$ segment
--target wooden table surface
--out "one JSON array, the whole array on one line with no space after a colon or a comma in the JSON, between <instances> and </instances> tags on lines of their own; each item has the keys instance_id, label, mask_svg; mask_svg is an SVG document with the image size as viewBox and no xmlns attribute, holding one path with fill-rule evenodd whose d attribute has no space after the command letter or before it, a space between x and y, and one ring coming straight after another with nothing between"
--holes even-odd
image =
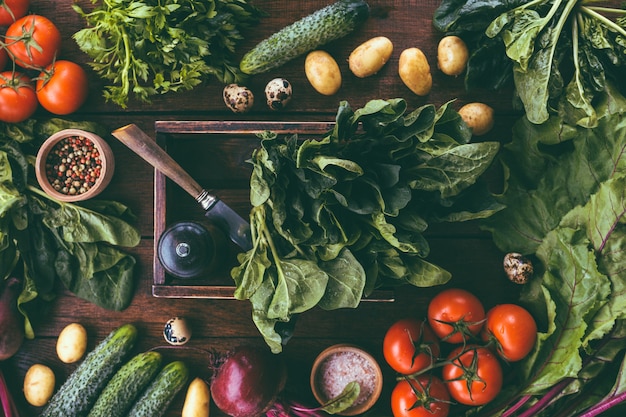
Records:
<instances>
[{"instance_id":1,"label":"wooden table surface","mask_svg":"<svg viewBox=\"0 0 626 417\"><path fill-rule=\"evenodd\" d=\"M131 102L126 110L105 102L101 95L102 83L89 68L90 94L88 101L71 119L98 121L111 131L134 122L154 138L156 120L218 120L333 121L339 101L346 100L356 109L372 99L401 97L406 99L411 109L431 102L438 106L456 98L455 109L470 101L484 101L496 110L496 127L485 139L506 141L509 137L511 123L517 115L512 111L510 94L494 94L490 92L465 92L462 79L444 75L436 69L436 46L442 35L432 27L432 15L439 2L435 0L369 0L373 15L358 31L325 47L337 59L343 74L343 86L336 95L328 97L317 94L305 79L303 56L272 72L252 77L248 85L258 99L251 112L237 116L225 107L221 97L223 85L214 81L186 93L173 93L154 98L151 104ZM112 137L107 137L116 157L116 173L103 197L127 204L137 216L137 224L142 236L141 244L129 251L139 260L136 270L136 291L131 305L123 312L107 311L77 298L61 288L57 299L34 320L35 339L25 341L19 354L2 365L15 397L27 416L38 415L38 410L26 407L21 390L24 373L32 363L44 363L55 371L58 382L62 382L76 365L62 365L55 353L56 337L64 326L72 322L79 322L87 328L90 349L117 326L129 322L136 324L140 333L138 350L164 344L162 333L165 322L172 316L185 316L192 324L193 336L187 347L225 351L245 342L263 346L263 341L252 321L248 301L156 298L152 296L154 228L154 169ZM316 308L300 316L294 336L282 353L290 365L290 387L309 400L308 376L313 359L323 348L336 343L357 343L381 360L386 378L385 390L378 403L387 406L394 373L382 362L382 338L387 327L396 320L408 316L424 318L428 299L442 288L421 289L405 287L395 292L394 302L364 302L357 309L327 312ZM437 226L427 234L432 247L430 260L445 267L454 275L449 285L471 289L489 306L515 297L517 287L507 281L501 266L503 254L496 249L488 236L472 224L460 226ZM239 49L242 53L283 26L326 5L326 0L289 1L285 0L255 0L255 4L268 14L247 36ZM85 24L72 9L70 0L31 0L31 11L48 17L58 25L63 37L61 57L84 64L89 60L78 48L70 36ZM392 58L378 74L366 79L358 79L349 72L347 58L350 52L363 41L378 35L388 36L395 43ZM397 75L398 56L407 47L419 47L426 53L432 69L434 84L430 95L418 98L404 86ZM291 80L294 90L293 100L283 112L271 111L265 104L263 90L266 83L277 75ZM185 359L196 376L209 377L204 354L187 350L166 350L165 357ZM172 403L168 416L180 415L182 394ZM76 0L83 6L89 6L89 0ZM50 116L40 109L36 117Z\"/></svg>"}]
</instances>

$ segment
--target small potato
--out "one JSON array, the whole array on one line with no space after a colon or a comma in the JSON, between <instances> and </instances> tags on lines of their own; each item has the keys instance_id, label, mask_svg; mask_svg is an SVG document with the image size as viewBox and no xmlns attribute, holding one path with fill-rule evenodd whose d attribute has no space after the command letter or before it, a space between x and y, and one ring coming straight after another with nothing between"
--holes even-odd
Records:
<instances>
[{"instance_id":1,"label":"small potato","mask_svg":"<svg viewBox=\"0 0 626 417\"><path fill-rule=\"evenodd\" d=\"M399 60L399 75L401 79L408 88L416 94L422 96L428 95L432 87L432 77L428 61L424 53L418 48L407 48L401 54Z\"/></svg>"},{"instance_id":2,"label":"small potato","mask_svg":"<svg viewBox=\"0 0 626 417\"><path fill-rule=\"evenodd\" d=\"M463 105L458 112L467 125L472 129L472 133L477 136L480 136L485 134L491 130L494 124L494 109L484 103L474 102Z\"/></svg>"},{"instance_id":3,"label":"small potato","mask_svg":"<svg viewBox=\"0 0 626 417\"><path fill-rule=\"evenodd\" d=\"M49 367L42 364L33 364L28 370L25 376L24 381L23 390L25 398L29 404L39 407L44 405L49 401L53 394L55 386L55 376L53 372Z\"/></svg>"},{"instance_id":4,"label":"small potato","mask_svg":"<svg viewBox=\"0 0 626 417\"><path fill-rule=\"evenodd\" d=\"M190 384L187 391L182 411L181 417L208 417L209 415L210 392L209 387L203 379L196 377Z\"/></svg>"},{"instance_id":5,"label":"small potato","mask_svg":"<svg viewBox=\"0 0 626 417\"><path fill-rule=\"evenodd\" d=\"M354 75L360 78L368 77L377 73L382 68L392 55L393 49L393 43L387 37L379 36L370 39L357 47L350 55L348 61L350 69Z\"/></svg>"},{"instance_id":6,"label":"small potato","mask_svg":"<svg viewBox=\"0 0 626 417\"><path fill-rule=\"evenodd\" d=\"M442 38L438 45L438 67L445 75L457 76L463 73L466 67L469 56L468 48L463 40L457 36L447 36Z\"/></svg>"},{"instance_id":7,"label":"small potato","mask_svg":"<svg viewBox=\"0 0 626 417\"><path fill-rule=\"evenodd\" d=\"M342 78L340 69L336 61L328 52L317 50L309 53L305 60L305 73L308 80L314 89L321 94L330 96L336 93L339 89L342 83Z\"/></svg>"},{"instance_id":8,"label":"small potato","mask_svg":"<svg viewBox=\"0 0 626 417\"><path fill-rule=\"evenodd\" d=\"M76 362L82 358L86 351L87 345L87 333L84 327L78 323L71 323L64 328L59 335L56 346L57 355L62 362L67 363L72 363Z\"/></svg>"}]
</instances>

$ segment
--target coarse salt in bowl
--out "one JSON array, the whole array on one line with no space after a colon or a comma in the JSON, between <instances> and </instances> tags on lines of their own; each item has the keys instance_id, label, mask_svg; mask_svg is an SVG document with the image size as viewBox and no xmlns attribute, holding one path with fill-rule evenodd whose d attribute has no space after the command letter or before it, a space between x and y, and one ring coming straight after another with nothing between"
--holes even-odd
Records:
<instances>
[{"instance_id":1,"label":"coarse salt in bowl","mask_svg":"<svg viewBox=\"0 0 626 417\"><path fill-rule=\"evenodd\" d=\"M65 202L74 202L89 199L101 193L109 183L113 175L115 165L112 150L106 141L94 133L78 129L65 129L52 135L43 143L38 152L35 167L38 183L44 192L57 200Z\"/></svg>"},{"instance_id":2,"label":"coarse salt in bowl","mask_svg":"<svg viewBox=\"0 0 626 417\"><path fill-rule=\"evenodd\" d=\"M329 347L320 353L313 364L310 379L311 389L317 401L322 405L341 394L344 388L351 382L356 381L360 386L360 394L351 406L342 412L336 413L345 416L351 416L364 413L376 403L382 391L383 380L381 368L373 356L359 347L348 344L337 344Z\"/></svg>"}]
</instances>

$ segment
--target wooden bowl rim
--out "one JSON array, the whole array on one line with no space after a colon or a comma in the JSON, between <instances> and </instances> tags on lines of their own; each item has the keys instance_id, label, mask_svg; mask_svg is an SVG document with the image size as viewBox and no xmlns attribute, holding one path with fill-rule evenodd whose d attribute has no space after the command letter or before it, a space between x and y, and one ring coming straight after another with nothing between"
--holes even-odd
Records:
<instances>
[{"instance_id":1,"label":"wooden bowl rim","mask_svg":"<svg viewBox=\"0 0 626 417\"><path fill-rule=\"evenodd\" d=\"M376 374L376 385L370 397L362 403L351 407L341 412L336 414L344 416L352 416L364 413L370 409L378 400L382 391L383 383L383 378L382 371L378 362L371 354L357 345L346 343L340 343L328 347L318 354L313 364L310 376L310 384L313 394L317 401L321 404L328 400L322 396L318 389L317 376L320 367L332 354L343 352L354 352L366 358L371 364Z\"/></svg>"}]
</instances>

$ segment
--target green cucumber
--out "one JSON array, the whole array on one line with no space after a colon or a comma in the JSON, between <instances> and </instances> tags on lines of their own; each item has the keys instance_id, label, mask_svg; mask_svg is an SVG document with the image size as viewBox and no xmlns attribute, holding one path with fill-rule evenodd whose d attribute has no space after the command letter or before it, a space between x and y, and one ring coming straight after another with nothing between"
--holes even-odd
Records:
<instances>
[{"instance_id":1,"label":"green cucumber","mask_svg":"<svg viewBox=\"0 0 626 417\"><path fill-rule=\"evenodd\" d=\"M240 62L240 70L246 74L257 74L269 71L282 65L290 60L315 49L322 45L345 36L351 32L369 17L369 5L363 0L339 0L289 25L262 41L251 50L245 54Z\"/></svg>"},{"instance_id":2,"label":"green cucumber","mask_svg":"<svg viewBox=\"0 0 626 417\"><path fill-rule=\"evenodd\" d=\"M175 397L178 392L183 388L187 381L189 376L189 372L187 367L183 361L174 361L164 367L135 403L128 414L128 417L160 417L164 415L168 407Z\"/></svg>"},{"instance_id":3,"label":"green cucumber","mask_svg":"<svg viewBox=\"0 0 626 417\"><path fill-rule=\"evenodd\" d=\"M121 417L125 416L142 390L147 387L160 369L162 361L162 354L153 351L138 354L130 360L119 369L108 383L89 412L88 417Z\"/></svg>"},{"instance_id":4,"label":"green cucumber","mask_svg":"<svg viewBox=\"0 0 626 417\"><path fill-rule=\"evenodd\" d=\"M131 324L125 324L114 330L87 355L83 361L72 373L58 391L54 395L40 417L63 417L84 416L88 413L98 396L118 367L126 358L133 347L137 338L137 328Z\"/></svg>"}]
</instances>

